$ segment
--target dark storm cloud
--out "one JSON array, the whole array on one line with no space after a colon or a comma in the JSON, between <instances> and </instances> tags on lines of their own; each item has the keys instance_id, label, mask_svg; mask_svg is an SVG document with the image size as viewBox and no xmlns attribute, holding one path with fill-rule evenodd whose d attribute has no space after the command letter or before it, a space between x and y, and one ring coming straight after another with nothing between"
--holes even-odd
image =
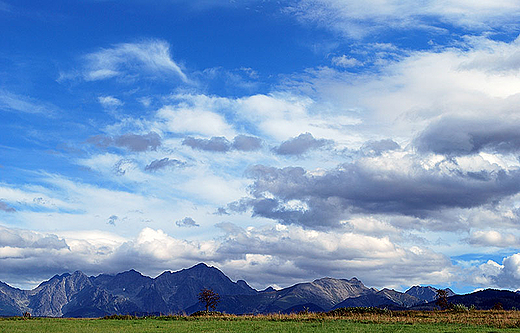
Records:
<instances>
[{"instance_id":1,"label":"dark storm cloud","mask_svg":"<svg viewBox=\"0 0 520 333\"><path fill-rule=\"evenodd\" d=\"M200 225L196 223L196 222L193 218L189 217L185 217L184 219L176 221L175 224L180 227L199 227Z\"/></svg>"},{"instance_id":2,"label":"dark storm cloud","mask_svg":"<svg viewBox=\"0 0 520 333\"><path fill-rule=\"evenodd\" d=\"M95 145L102 148L106 148L110 146L125 148L131 151L138 152L142 152L148 150L156 150L161 144L161 138L158 134L154 132L149 133L144 135L129 133L119 136L113 138L108 136L100 135L93 136L87 139L87 142Z\"/></svg>"},{"instance_id":3,"label":"dark storm cloud","mask_svg":"<svg viewBox=\"0 0 520 333\"><path fill-rule=\"evenodd\" d=\"M232 150L247 151L254 151L260 149L262 145L262 140L256 137L249 136L243 135L239 135L234 138L233 142L228 141L225 137L213 137L209 139L200 139L191 137L187 137L183 140L182 144L190 147L194 149L215 152L227 152Z\"/></svg>"},{"instance_id":4,"label":"dark storm cloud","mask_svg":"<svg viewBox=\"0 0 520 333\"><path fill-rule=\"evenodd\" d=\"M243 135L239 135L235 137L233 141L232 148L237 150L244 151L254 151L259 150L262 146L262 141L260 138L249 136Z\"/></svg>"},{"instance_id":5,"label":"dark storm cloud","mask_svg":"<svg viewBox=\"0 0 520 333\"><path fill-rule=\"evenodd\" d=\"M1 200L0 201L0 211L9 212L15 212L16 210L12 207L10 206L6 203Z\"/></svg>"},{"instance_id":6,"label":"dark storm cloud","mask_svg":"<svg viewBox=\"0 0 520 333\"><path fill-rule=\"evenodd\" d=\"M164 158L162 159L153 161L145 167L145 171L148 171L152 172L169 167L181 167L185 165L185 163L179 160L175 159Z\"/></svg>"},{"instance_id":7,"label":"dark storm cloud","mask_svg":"<svg viewBox=\"0 0 520 333\"><path fill-rule=\"evenodd\" d=\"M447 155L457 156L473 154L482 151L486 151L504 153L518 152L520 149L520 125L518 121L497 119L468 119L461 117L452 117L444 117L428 126L415 140L415 146L422 152L430 152Z\"/></svg>"},{"instance_id":8,"label":"dark storm cloud","mask_svg":"<svg viewBox=\"0 0 520 333\"><path fill-rule=\"evenodd\" d=\"M456 170L448 172L441 166L429 169L425 169L418 163L412 167L412 172L372 168L358 161L354 163L344 164L335 169L319 175L311 175L301 168L288 167L281 169L259 165L250 168L248 175L255 180L251 187L251 198L230 204L227 208L232 211L244 211L251 208L253 215L277 220L285 224L296 224L315 228L338 226L341 220L351 213L388 214L427 218L435 215L441 210L455 208L471 208L499 202L501 199L520 192L520 170L510 171L482 172L476 177L472 174Z\"/></svg>"},{"instance_id":9,"label":"dark storm cloud","mask_svg":"<svg viewBox=\"0 0 520 333\"><path fill-rule=\"evenodd\" d=\"M276 154L283 155L301 155L311 150L316 149L323 147L332 143L332 141L323 139L316 139L309 133L303 133L296 137L288 140L281 143L280 146L273 148L273 150Z\"/></svg>"}]
</instances>

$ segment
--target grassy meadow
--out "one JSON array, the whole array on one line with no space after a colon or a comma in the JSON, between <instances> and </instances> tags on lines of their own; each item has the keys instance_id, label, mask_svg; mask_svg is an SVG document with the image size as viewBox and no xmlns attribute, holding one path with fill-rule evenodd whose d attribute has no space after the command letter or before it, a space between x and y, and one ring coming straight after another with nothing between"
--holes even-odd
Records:
<instances>
[{"instance_id":1,"label":"grassy meadow","mask_svg":"<svg viewBox=\"0 0 520 333\"><path fill-rule=\"evenodd\" d=\"M19 317L0 319L0 333L35 332L63 333L78 332L229 332L387 332L520 332L520 311L471 311L460 313L444 311L421 312L417 311L407 311L403 312L373 313L354 313L338 316L318 314L239 316L226 315L190 317L186 316L173 316L138 318L127 316L121 316L104 319L82 319L38 318L24 319Z\"/></svg>"}]
</instances>

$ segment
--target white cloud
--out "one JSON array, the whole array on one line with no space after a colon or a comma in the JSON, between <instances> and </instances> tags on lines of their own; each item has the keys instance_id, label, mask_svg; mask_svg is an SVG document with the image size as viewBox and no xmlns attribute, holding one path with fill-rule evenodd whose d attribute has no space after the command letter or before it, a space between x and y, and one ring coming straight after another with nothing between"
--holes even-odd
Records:
<instances>
[{"instance_id":1,"label":"white cloud","mask_svg":"<svg viewBox=\"0 0 520 333\"><path fill-rule=\"evenodd\" d=\"M49 103L42 102L30 97L16 94L2 89L0 89L0 110L14 111L32 114L41 114L47 116L53 116L59 111L57 107Z\"/></svg>"},{"instance_id":2,"label":"white cloud","mask_svg":"<svg viewBox=\"0 0 520 333\"><path fill-rule=\"evenodd\" d=\"M84 78L89 81L93 81L106 79L114 77L122 77L127 75L127 73L134 72L148 74L173 74L177 76L184 82L188 82L188 78L175 61L170 57L170 47L167 42L159 40L151 40L135 43L125 43L117 44L112 47L85 55L86 64Z\"/></svg>"},{"instance_id":3,"label":"white cloud","mask_svg":"<svg viewBox=\"0 0 520 333\"><path fill-rule=\"evenodd\" d=\"M348 233L307 231L300 228L279 226L271 228L227 228L228 232L234 230L218 240L190 241L174 238L163 231L145 227L135 238L125 239L109 233L96 231L60 232L61 237L2 227L0 235L13 235L9 244L0 246L0 253L3 257L3 267L0 278L8 283L19 272L25 270L24 277L28 280L47 279L47 275L78 269L90 274L116 272L132 268L153 276L162 272L165 268L180 269L201 261L214 264L232 277L241 277L259 288L272 284L287 285L326 276L349 278L355 275L368 285L408 285L414 283L443 283L451 277L453 269L445 257L425 249L413 248L407 249L396 246L385 237L378 238ZM61 245L52 247L52 261L48 261L49 252L28 249L20 234L36 239L51 239L54 243L46 242L46 248L55 243Z\"/></svg>"},{"instance_id":4,"label":"white cloud","mask_svg":"<svg viewBox=\"0 0 520 333\"><path fill-rule=\"evenodd\" d=\"M467 279L476 284L486 287L495 286L501 288L509 288L514 290L518 289L518 285L520 282L520 252L509 256L503 259L502 265L499 264L492 260L490 260L468 271Z\"/></svg>"},{"instance_id":5,"label":"white cloud","mask_svg":"<svg viewBox=\"0 0 520 333\"><path fill-rule=\"evenodd\" d=\"M157 111L157 116L161 122L164 122L163 130L168 132L188 134L195 133L210 136L222 136L233 137L235 133L231 125L228 124L223 116L217 113L205 110L196 106L192 108L181 105L175 106L166 106Z\"/></svg>"},{"instance_id":6,"label":"white cloud","mask_svg":"<svg viewBox=\"0 0 520 333\"><path fill-rule=\"evenodd\" d=\"M101 96L97 98L99 99L98 100L101 105L106 108L112 108L120 106L122 106L124 103L120 100L112 96Z\"/></svg>"},{"instance_id":7,"label":"white cloud","mask_svg":"<svg viewBox=\"0 0 520 333\"><path fill-rule=\"evenodd\" d=\"M494 119L506 121L518 120L516 108L520 91L520 80L516 58L520 50L520 42L494 42L481 38L468 38L463 46L469 49L448 48L441 51L423 51L413 52L381 67L377 73L368 71L353 75L349 73L328 68L309 70L302 75L290 77L282 88L297 94L304 94L313 98L312 110L323 110L324 106L337 110L345 110L344 114L351 110L351 114L357 113L360 124L354 127L356 133L367 140L375 136L391 138L404 146L423 128L438 117L445 115L451 115L470 118L475 120L489 117L492 109ZM313 135L318 136L314 131L309 130Z\"/></svg>"},{"instance_id":8,"label":"white cloud","mask_svg":"<svg viewBox=\"0 0 520 333\"><path fill-rule=\"evenodd\" d=\"M42 186L32 186L28 185L24 187L17 188L13 186L9 186L8 184L0 184L0 198L9 203L19 205L23 208L36 208L49 210L74 209L75 205L65 200L59 199L54 195L53 191Z\"/></svg>"},{"instance_id":9,"label":"white cloud","mask_svg":"<svg viewBox=\"0 0 520 333\"><path fill-rule=\"evenodd\" d=\"M356 58L352 58L345 55L341 55L343 56L333 57L332 59L332 63L337 66L340 67L349 68L354 67L363 66L363 63L357 59Z\"/></svg>"},{"instance_id":10,"label":"white cloud","mask_svg":"<svg viewBox=\"0 0 520 333\"><path fill-rule=\"evenodd\" d=\"M322 105L318 105L310 98L303 95L279 94L273 94L271 95L254 95L237 100L235 106L238 115L242 120L253 124L265 135L279 141L286 140L292 137L296 137L302 133L310 133L316 137L335 140L341 143L348 143L360 141L358 134L345 130L350 126L360 124L359 118L350 114L338 114L327 108Z\"/></svg>"},{"instance_id":11,"label":"white cloud","mask_svg":"<svg viewBox=\"0 0 520 333\"><path fill-rule=\"evenodd\" d=\"M502 233L494 230L490 230L486 231L479 230L472 233L469 238L469 243L473 245L480 246L506 247L518 246L519 243L517 239L514 235Z\"/></svg>"},{"instance_id":12,"label":"white cloud","mask_svg":"<svg viewBox=\"0 0 520 333\"><path fill-rule=\"evenodd\" d=\"M503 0L497 1L487 0L483 1L435 0L418 1L408 0L371 0L367 1L351 0L304 0L302 1L294 1L292 5L287 7L286 11L294 15L305 22L309 21L339 32L349 37L360 38L368 34L385 29L434 29L438 21L477 31L496 29L500 29L507 25L516 24L520 13L520 4L513 0Z\"/></svg>"}]
</instances>

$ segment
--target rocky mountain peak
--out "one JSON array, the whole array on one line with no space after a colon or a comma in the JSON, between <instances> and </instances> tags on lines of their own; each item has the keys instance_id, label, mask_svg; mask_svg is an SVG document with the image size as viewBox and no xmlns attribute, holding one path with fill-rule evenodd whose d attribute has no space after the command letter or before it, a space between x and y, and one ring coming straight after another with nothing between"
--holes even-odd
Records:
<instances>
[{"instance_id":1,"label":"rocky mountain peak","mask_svg":"<svg viewBox=\"0 0 520 333\"><path fill-rule=\"evenodd\" d=\"M404 293L415 297L416 297L426 302L431 302L435 300L437 296L437 291L438 289L431 286L414 286L410 288ZM445 289L447 292L447 296L450 297L455 295L455 293L450 289L449 288Z\"/></svg>"},{"instance_id":2,"label":"rocky mountain peak","mask_svg":"<svg viewBox=\"0 0 520 333\"><path fill-rule=\"evenodd\" d=\"M174 272L167 271L155 278L148 277L133 269L113 275L103 274L93 277L88 277L80 271L53 276L50 280L43 282L33 290L27 291L12 288L0 282L0 315L21 315L25 310L36 316L96 317L113 314L131 314L190 313L204 308L198 301L197 294L204 288L211 288L222 297L217 310L232 313L263 313L299 311L303 309L312 309L316 311L326 311L336 307L349 306L382 306L397 309L403 309L415 306L430 306L422 299L430 295L436 295L436 288L414 286L405 293L385 288L380 291L373 288L367 288L358 278L340 279L328 277L317 279L311 282L301 283L279 290L270 287L261 292L252 288L243 280L233 281L217 268L201 263L192 267ZM518 301L510 297L511 301L503 306L512 307ZM488 292L486 297L506 297ZM520 296L510 293L517 296L520 308ZM448 296L454 292L448 289Z\"/></svg>"}]
</instances>

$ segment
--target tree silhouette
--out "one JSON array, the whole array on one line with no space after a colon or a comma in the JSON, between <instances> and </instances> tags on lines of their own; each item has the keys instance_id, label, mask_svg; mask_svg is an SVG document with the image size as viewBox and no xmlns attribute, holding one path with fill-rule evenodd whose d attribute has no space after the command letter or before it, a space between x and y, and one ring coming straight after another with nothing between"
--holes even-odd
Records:
<instances>
[{"instance_id":1,"label":"tree silhouette","mask_svg":"<svg viewBox=\"0 0 520 333\"><path fill-rule=\"evenodd\" d=\"M498 302L497 302L493 305L492 310L504 310L502 303Z\"/></svg>"},{"instance_id":2,"label":"tree silhouette","mask_svg":"<svg viewBox=\"0 0 520 333\"><path fill-rule=\"evenodd\" d=\"M436 299L436 305L440 307L441 310L445 310L448 309L449 306L447 298L448 298L447 293L447 291L443 289L439 289L435 292L437 292Z\"/></svg>"},{"instance_id":3,"label":"tree silhouette","mask_svg":"<svg viewBox=\"0 0 520 333\"><path fill-rule=\"evenodd\" d=\"M208 312L210 307L213 311L214 311L216 307L220 300L220 296L215 292L211 289L205 288L204 287L198 295L198 301L205 304L206 312Z\"/></svg>"}]
</instances>

